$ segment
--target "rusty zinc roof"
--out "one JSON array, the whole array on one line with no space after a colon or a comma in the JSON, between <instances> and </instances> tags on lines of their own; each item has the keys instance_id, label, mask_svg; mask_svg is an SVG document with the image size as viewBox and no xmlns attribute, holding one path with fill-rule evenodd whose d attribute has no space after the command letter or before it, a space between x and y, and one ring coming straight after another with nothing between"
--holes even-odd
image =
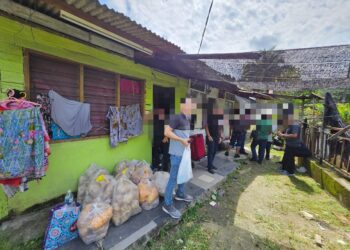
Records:
<instances>
[{"instance_id":1,"label":"rusty zinc roof","mask_svg":"<svg viewBox=\"0 0 350 250\"><path fill-rule=\"evenodd\" d=\"M100 4L98 0L14 0L21 4L54 17L59 18L59 14L60 10L64 10L83 19L91 22L98 26L110 31L142 46L152 50L156 53L177 54L183 54L184 52L180 47L170 42L127 17L123 14L111 9L104 4Z\"/></svg>"}]
</instances>

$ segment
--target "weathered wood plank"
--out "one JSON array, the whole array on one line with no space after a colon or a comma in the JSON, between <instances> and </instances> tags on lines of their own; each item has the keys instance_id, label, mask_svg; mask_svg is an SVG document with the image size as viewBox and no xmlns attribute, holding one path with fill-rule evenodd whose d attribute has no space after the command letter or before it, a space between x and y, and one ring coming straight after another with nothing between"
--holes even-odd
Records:
<instances>
[{"instance_id":1,"label":"weathered wood plank","mask_svg":"<svg viewBox=\"0 0 350 250\"><path fill-rule=\"evenodd\" d=\"M84 102L84 67L85 66L81 65L79 67L79 88L80 102Z\"/></svg>"}]
</instances>

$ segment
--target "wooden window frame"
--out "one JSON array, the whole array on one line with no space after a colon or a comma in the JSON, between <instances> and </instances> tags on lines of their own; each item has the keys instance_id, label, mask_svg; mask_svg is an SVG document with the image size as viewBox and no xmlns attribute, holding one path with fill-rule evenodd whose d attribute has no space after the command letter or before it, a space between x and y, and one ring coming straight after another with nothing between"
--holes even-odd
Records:
<instances>
[{"instance_id":1,"label":"wooden window frame","mask_svg":"<svg viewBox=\"0 0 350 250\"><path fill-rule=\"evenodd\" d=\"M24 47L23 52L23 60L24 82L24 88L28 99L30 99L31 90L30 75L30 55L37 55L45 57L49 59L58 60L60 61L78 65L79 67L79 71L78 94L80 102L84 102L84 67L88 67L107 72L115 74L116 92L116 101L115 105L120 108L120 79L124 77L125 78L135 80L141 82L142 86L141 92L142 98L140 105L142 118L144 119L145 111L145 102L146 84L146 80L132 76L121 74L116 71L111 71L101 68L92 65L84 64L71 60L53 55L30 49ZM49 144L54 144L58 143L80 141L102 138L108 138L110 135L97 135L95 136L89 136L78 138L67 139L59 140L51 140Z\"/></svg>"}]
</instances>

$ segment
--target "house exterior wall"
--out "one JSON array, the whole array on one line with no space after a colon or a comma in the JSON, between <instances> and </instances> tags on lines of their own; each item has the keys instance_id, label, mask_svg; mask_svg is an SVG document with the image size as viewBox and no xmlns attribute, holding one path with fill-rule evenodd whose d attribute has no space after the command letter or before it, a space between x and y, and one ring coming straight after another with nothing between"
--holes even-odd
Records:
<instances>
[{"instance_id":1,"label":"house exterior wall","mask_svg":"<svg viewBox=\"0 0 350 250\"><path fill-rule=\"evenodd\" d=\"M28 25L0 15L0 99L5 99L7 88L25 89L24 58L24 49L29 49L92 66L129 76L145 80L145 114L152 110L153 100L153 83L168 87L175 87L175 106L178 113L180 99L186 95L188 84L187 79L179 78L155 71L148 67L135 63L131 60L69 39ZM112 149L109 145L109 136L99 138L65 142L51 144L52 153L49 159L49 168L46 176L39 182L30 182L28 192L16 194L14 198L7 198L1 189L0 191L0 220L5 217L11 212L21 212L37 204L45 202L62 195L69 189L76 191L79 177L88 168L91 163L95 163L112 171L117 162L124 159L142 159L151 162L152 125L144 123L143 134L135 138L131 138L127 144L122 144Z\"/></svg>"}]
</instances>

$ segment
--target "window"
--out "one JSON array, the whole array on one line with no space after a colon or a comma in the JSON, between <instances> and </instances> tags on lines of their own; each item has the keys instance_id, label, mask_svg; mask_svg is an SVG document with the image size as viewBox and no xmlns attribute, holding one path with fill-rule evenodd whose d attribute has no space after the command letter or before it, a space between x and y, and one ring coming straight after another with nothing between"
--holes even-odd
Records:
<instances>
[{"instance_id":1,"label":"window","mask_svg":"<svg viewBox=\"0 0 350 250\"><path fill-rule=\"evenodd\" d=\"M91 110L91 123L93 127L88 136L109 135L109 122L106 118L109 106L124 106L134 104L140 104L142 114L143 113L144 99L144 82L141 80L137 80L127 77L120 77L119 86L118 83L119 75L115 73L106 71L66 60L44 55L36 52L26 51L27 58L25 66L26 70L26 84L32 100L35 101L38 94L48 94L49 90L53 90L68 99L89 103Z\"/></svg>"},{"instance_id":2,"label":"window","mask_svg":"<svg viewBox=\"0 0 350 250\"><path fill-rule=\"evenodd\" d=\"M108 134L109 128L109 120L106 119L106 115L110 106L116 106L117 94L116 85L117 87L117 78L116 74L101 70L88 67L84 66L84 102L90 103L91 107L91 114L90 119L93 127L89 135L101 135Z\"/></svg>"}]
</instances>

